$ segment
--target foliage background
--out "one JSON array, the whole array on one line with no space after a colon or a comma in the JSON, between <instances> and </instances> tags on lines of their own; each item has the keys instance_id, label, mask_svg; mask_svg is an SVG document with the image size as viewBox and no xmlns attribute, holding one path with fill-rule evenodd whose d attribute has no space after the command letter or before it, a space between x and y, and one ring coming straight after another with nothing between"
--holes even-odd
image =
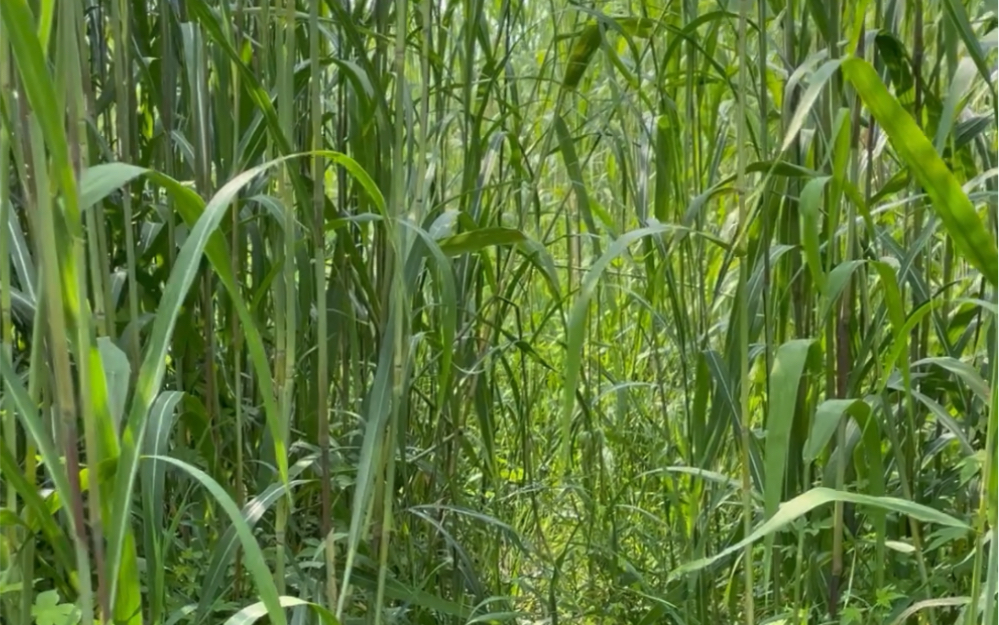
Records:
<instances>
[{"instance_id":1,"label":"foliage background","mask_svg":"<svg viewBox=\"0 0 999 625\"><path fill-rule=\"evenodd\" d=\"M0 472L0 615L5 623L353 623L891 623L993 623L996 616L996 8L977 0L560 3L515 1L1 0L0 5Z\"/></svg>"}]
</instances>

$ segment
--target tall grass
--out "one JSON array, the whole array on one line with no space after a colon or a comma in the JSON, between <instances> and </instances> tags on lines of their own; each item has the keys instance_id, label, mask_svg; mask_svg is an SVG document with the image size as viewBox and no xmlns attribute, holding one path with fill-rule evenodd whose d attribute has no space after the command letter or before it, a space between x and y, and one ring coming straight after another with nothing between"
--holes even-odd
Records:
<instances>
[{"instance_id":1,"label":"tall grass","mask_svg":"<svg viewBox=\"0 0 999 625\"><path fill-rule=\"evenodd\" d=\"M500 623L992 623L996 615L997 264L996 8L978 1L564 3L88 0L1 0L0 9L0 614L4 623Z\"/></svg>"}]
</instances>

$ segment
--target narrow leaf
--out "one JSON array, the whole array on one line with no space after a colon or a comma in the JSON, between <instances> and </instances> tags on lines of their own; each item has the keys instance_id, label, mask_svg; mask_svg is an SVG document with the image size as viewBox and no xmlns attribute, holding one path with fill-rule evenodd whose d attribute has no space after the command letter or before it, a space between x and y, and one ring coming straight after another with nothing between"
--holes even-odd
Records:
<instances>
[{"instance_id":1,"label":"narrow leaf","mask_svg":"<svg viewBox=\"0 0 999 625\"><path fill-rule=\"evenodd\" d=\"M955 244L956 249L995 286L999 281L999 257L994 236L990 236L961 185L934 149L932 144L912 118L889 92L873 68L863 58L850 58L842 63L843 73L854 87L872 114L885 131L899 155L928 195L935 210Z\"/></svg>"}]
</instances>

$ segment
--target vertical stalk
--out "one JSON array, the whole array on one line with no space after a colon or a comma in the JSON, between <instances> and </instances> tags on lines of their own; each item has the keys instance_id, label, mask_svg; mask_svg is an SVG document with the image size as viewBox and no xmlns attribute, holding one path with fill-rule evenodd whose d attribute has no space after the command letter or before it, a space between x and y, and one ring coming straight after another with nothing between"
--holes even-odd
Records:
<instances>
[{"instance_id":1,"label":"vertical stalk","mask_svg":"<svg viewBox=\"0 0 999 625\"><path fill-rule=\"evenodd\" d=\"M243 334L234 305L230 317L230 332L233 343L232 347L235 432L235 470L234 475L236 502L241 509L245 505L246 493L244 471L244 428L242 368L243 362ZM241 75L234 61L231 65L233 96L233 138L231 163L234 168L238 166L239 146L240 140ZM230 250L233 275L241 276L243 256L240 236L239 201L234 200L231 209L231 233ZM233 42L236 49L240 50L242 46L244 22L243 9L243 0L236 0L234 15ZM237 549L234 568L234 594L237 598L241 595L242 575L242 551Z\"/></svg>"},{"instance_id":2,"label":"vertical stalk","mask_svg":"<svg viewBox=\"0 0 999 625\"><path fill-rule=\"evenodd\" d=\"M8 246L11 241L9 234L12 222L10 197L9 174L0 173L0 352L0 356L13 362L13 333L11 289L12 283ZM13 457L17 457L18 441L17 421L13 406L7 408L3 399L7 397L6 382L0 375L0 418L2 422L3 444L7 446ZM0 94L10 93L12 88L10 73L10 49L3 34L3 26L0 24ZM12 166L10 160L11 142L10 129L6 123L0 123L0 172L11 172ZM13 613L26 622L30 617L30 603L31 591L26 584L22 584L20 610ZM18 498L16 488L8 479L5 500L6 506L14 515L18 515ZM7 540L14 545L20 544L19 536L27 536L15 527L9 527L4 530ZM30 541L26 541L23 550L28 551ZM21 580L28 579L22 569Z\"/></svg>"},{"instance_id":3,"label":"vertical stalk","mask_svg":"<svg viewBox=\"0 0 999 625\"><path fill-rule=\"evenodd\" d=\"M67 87L81 113L74 119L70 118L70 123L75 122L75 139L70 139L71 144L78 144L81 166L87 162L97 162L97 151L93 141L89 141L87 121L94 116L93 90L90 78L89 51L86 40L86 22L82 13L75 15L82 7L77 3L70 6L74 17L68 22L74 29L76 53L72 58L79 72L79 80ZM84 216L85 221L86 247L92 285L91 292L94 310L94 321L98 336L116 337L113 311L114 307L110 297L110 269L103 243L103 229L106 223L98 219L98 210L87 210Z\"/></svg>"},{"instance_id":4,"label":"vertical stalk","mask_svg":"<svg viewBox=\"0 0 999 625\"><path fill-rule=\"evenodd\" d=\"M995 581L999 533L996 525L997 515L996 462L997 426L999 422L999 361L994 353L991 359L991 380L992 394L986 430L986 445L980 480L979 505L975 518L975 529L976 543L970 596L971 602L966 614L966 625L973 625L978 621L977 616L980 611L983 615L981 623L992 623L995 619L996 599L989 585L983 594L981 581L986 541L986 531L991 531L992 535L988 545L989 553L989 579ZM986 529L986 525L991 525L990 530ZM984 601L984 606L980 606L980 601Z\"/></svg>"},{"instance_id":5,"label":"vertical stalk","mask_svg":"<svg viewBox=\"0 0 999 625\"><path fill-rule=\"evenodd\" d=\"M738 27L739 87L736 127L738 226L737 253L740 259L739 265L740 269L738 284L738 326L740 350L740 399L741 447L740 452L743 529L745 537L752 532L753 514L750 473L750 434L748 345L749 339L749 292L747 284L749 279L749 260L747 239L749 230L749 217L746 202L747 189L745 143L746 137L746 108L745 101L748 60L746 46L746 32L750 0L743 0L740 4L740 11ZM750 543L743 550L744 584L743 601L745 625L754 625L754 577L752 547Z\"/></svg>"},{"instance_id":6,"label":"vertical stalk","mask_svg":"<svg viewBox=\"0 0 999 625\"><path fill-rule=\"evenodd\" d=\"M296 309L297 291L295 271L296 266L295 245L297 240L295 206L289 168L293 164L287 163L282 167L279 182L279 190L284 208L283 243L283 287L274 306L282 307L283 333L278 340L284 342L281 346L282 356L275 365L284 369L279 375L280 383L277 388L281 418L281 436L284 444L288 442L293 414L292 402L293 398L297 329ZM278 62L278 94L280 125L286 137L294 137L294 95L293 84L295 53L295 0L284 0L283 43ZM275 570L279 592L285 593L285 555L287 520L291 513L292 497L289 491L277 501L276 520L276 540L277 546Z\"/></svg>"},{"instance_id":7,"label":"vertical stalk","mask_svg":"<svg viewBox=\"0 0 999 625\"><path fill-rule=\"evenodd\" d=\"M158 108L162 124L164 139L161 143L161 169L167 176L174 177L174 165L172 136L174 129L174 111L176 92L176 76L173 35L171 24L173 16L170 2L159 3L159 51L161 62L160 102ZM164 199L168 208L166 224L167 228L167 262L170 267L175 266L176 253L177 249L176 228L171 196L167 194ZM174 379L177 388L183 388L183 364L179 354L180 338L176 337L173 342L175 349L171 350L173 359Z\"/></svg>"},{"instance_id":8,"label":"vertical stalk","mask_svg":"<svg viewBox=\"0 0 999 625\"><path fill-rule=\"evenodd\" d=\"M94 562L98 584L97 600L103 618L110 619L112 607L104 559L104 536L101 513L102 488L97 476L101 461L110 450L104 449L100 443L99 430L108 431L110 423L97 423L94 399L91 395L91 323L86 281L82 220L76 202L66 201L64 207L65 232L69 239L62 244L70 258L59 267L65 293L71 294L65 313L69 315L75 334L73 342L79 398L79 409L84 429L84 445L89 475L89 484L87 502ZM57 66L68 120L66 133L73 179L79 179L82 168L80 125L83 111L76 23L78 4L64 6L58 14ZM66 195L76 191L64 189Z\"/></svg>"},{"instance_id":9,"label":"vertical stalk","mask_svg":"<svg viewBox=\"0 0 999 625\"><path fill-rule=\"evenodd\" d=\"M78 413L70 364L70 342L64 305L66 300L63 287L71 287L75 291L76 285L69 275L64 275L58 252L65 249L56 236L57 207L51 200L53 196L46 173L44 158L45 151L40 130L35 122L25 123L34 160L32 167L38 205L32 212L37 230L36 251L40 253L41 262L40 273L47 307L45 323L48 329L48 348L56 410L59 420L53 429L56 433L56 446L62 448L66 459L65 467L73 499L64 508L72 526L79 581L79 606L83 614L83 625L90 625L93 621L93 592L90 573L91 565L84 515L83 496L81 490L77 427ZM49 467L49 471L59 471L60 467Z\"/></svg>"},{"instance_id":10,"label":"vertical stalk","mask_svg":"<svg viewBox=\"0 0 999 625\"><path fill-rule=\"evenodd\" d=\"M321 512L320 527L325 544L324 551L326 567L326 604L329 609L335 609L336 599L335 545L333 539L331 517L329 418L329 370L326 292L326 239L324 223L325 163L321 155L313 155L312 169L313 189L313 257L317 314L316 331L317 361L316 365L318 442L320 451L321 487ZM312 150L319 150L322 146L322 127L323 111L320 93L322 74L320 62L320 46L322 41L319 34L320 2L311 2L309 19L310 72L310 111Z\"/></svg>"},{"instance_id":11,"label":"vertical stalk","mask_svg":"<svg viewBox=\"0 0 999 625\"><path fill-rule=\"evenodd\" d=\"M399 223L410 218L406 213L406 194L404 170L404 150L406 131L406 115L408 100L405 65L406 27L408 19L408 0L395 0L394 58L392 65L395 94L395 105L393 131L389 216L386 231L389 278L386 283L390 288L386 301L388 313L385 336L392 339L391 378L391 394L388 419L382 450L384 480L381 486L382 500L377 507L382 512L375 543L379 545L378 560L378 577L374 625L381 625L388 568L388 551L393 522L393 503L397 428L404 400L408 351L408 312L406 308L409 289L405 281L405 262L409 247L410 233Z\"/></svg>"},{"instance_id":12,"label":"vertical stalk","mask_svg":"<svg viewBox=\"0 0 999 625\"><path fill-rule=\"evenodd\" d=\"M9 175L2 173L0 177L0 349L12 361L12 348L13 334L11 288L11 266L8 247L11 240L9 234L12 218L10 199ZM16 458L17 442L17 432L16 419L12 410L6 410L0 402L0 413L3 419L3 433L4 441ZM9 45L0 36L0 93L10 93L11 87ZM10 159L11 142L10 129L6 123L0 123L0 172L8 172L13 168ZM16 491L12 483L8 481L5 501L12 512L17 515L17 498ZM6 397L6 381L0 377L0 398Z\"/></svg>"},{"instance_id":13,"label":"vertical stalk","mask_svg":"<svg viewBox=\"0 0 999 625\"><path fill-rule=\"evenodd\" d=\"M767 180L760 202L763 206L761 224L762 233L760 258L763 264L763 286L761 292L761 305L764 319L763 336L766 403L772 402L770 378L772 370L773 356L772 348L779 329L783 335L784 327L772 307L771 296L772 269L771 264L772 220L768 215L770 206L778 210L779 195L776 181ZM758 80L755 90L757 100L759 129L757 135L759 155L762 160L769 160L769 136L767 80L767 39L766 22L768 7L767 2L759 1L757 7L758 36L756 53ZM783 600L783 590L780 581L782 548L777 542L766 556L766 576L772 580L773 593L770 603L779 606ZM792 464L788 466L789 473L784 482L789 483ZM745 96L739 96L741 102ZM741 114L745 114L744 107Z\"/></svg>"},{"instance_id":14,"label":"vertical stalk","mask_svg":"<svg viewBox=\"0 0 999 625\"><path fill-rule=\"evenodd\" d=\"M113 0L112 5L112 20L115 26L114 35L114 75L116 87L115 122L117 141L117 154L120 162L132 163L131 142L131 91L126 87L132 84L130 53L129 0ZM140 353L138 287L136 271L137 262L135 252L134 219L131 197L127 184L123 191L123 206L128 288L128 322L134 331L131 337L127 337L129 348L128 352L133 380L138 373L140 365Z\"/></svg>"}]
</instances>

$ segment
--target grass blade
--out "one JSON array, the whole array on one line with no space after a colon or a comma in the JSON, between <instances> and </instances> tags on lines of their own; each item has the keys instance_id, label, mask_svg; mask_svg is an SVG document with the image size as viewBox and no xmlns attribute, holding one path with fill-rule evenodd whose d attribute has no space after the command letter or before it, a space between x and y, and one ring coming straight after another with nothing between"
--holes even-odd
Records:
<instances>
[{"instance_id":1,"label":"grass blade","mask_svg":"<svg viewBox=\"0 0 999 625\"><path fill-rule=\"evenodd\" d=\"M994 236L990 236L960 184L912 118L889 92L869 63L860 58L850 58L842 63L843 75L850 81L876 120L884 129L899 155L929 196L932 204L959 252L995 287L999 282L999 256Z\"/></svg>"}]
</instances>

